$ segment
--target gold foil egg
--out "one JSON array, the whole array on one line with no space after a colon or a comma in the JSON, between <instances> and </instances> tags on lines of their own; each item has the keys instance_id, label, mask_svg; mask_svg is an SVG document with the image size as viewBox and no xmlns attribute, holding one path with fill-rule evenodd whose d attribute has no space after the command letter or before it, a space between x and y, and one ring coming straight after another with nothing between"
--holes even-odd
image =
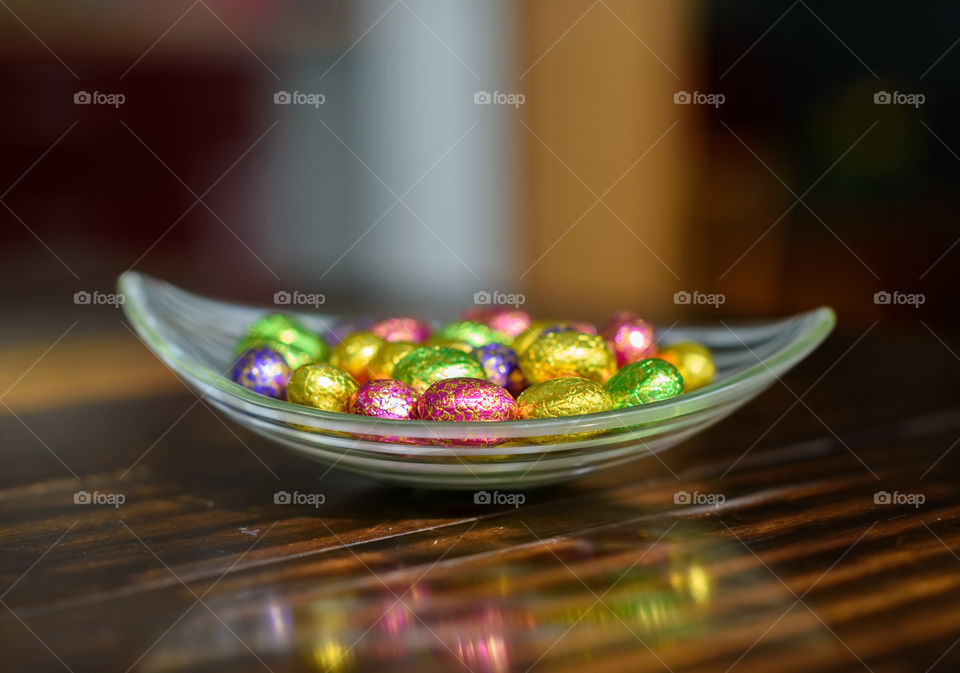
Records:
<instances>
[{"instance_id":1,"label":"gold foil egg","mask_svg":"<svg viewBox=\"0 0 960 673\"><path fill-rule=\"evenodd\" d=\"M330 355L330 364L348 373L360 383L370 380L371 376L368 367L373 359L386 342L385 340L369 331L359 331L348 334L340 343L335 345Z\"/></svg>"},{"instance_id":2,"label":"gold foil egg","mask_svg":"<svg viewBox=\"0 0 960 673\"><path fill-rule=\"evenodd\" d=\"M387 379L393 378L393 370L397 362L409 353L419 347L413 343L405 341L386 342L378 351L368 365L369 380Z\"/></svg>"},{"instance_id":3,"label":"gold foil egg","mask_svg":"<svg viewBox=\"0 0 960 673\"><path fill-rule=\"evenodd\" d=\"M309 364L299 368L293 373L287 386L286 399L290 402L328 411L348 413L352 398L357 392L359 385L352 375L331 365L323 364Z\"/></svg>"},{"instance_id":4,"label":"gold foil egg","mask_svg":"<svg viewBox=\"0 0 960 673\"><path fill-rule=\"evenodd\" d=\"M712 354L706 346L693 342L679 342L666 347L656 356L671 363L681 374L684 384L684 392L688 392L705 386L713 382L716 376L716 368Z\"/></svg>"},{"instance_id":5,"label":"gold foil egg","mask_svg":"<svg viewBox=\"0 0 960 673\"><path fill-rule=\"evenodd\" d=\"M579 377L603 383L616 371L616 358L601 336L569 331L551 333L536 339L520 356L519 364L525 378L532 384L564 377Z\"/></svg>"},{"instance_id":6,"label":"gold foil egg","mask_svg":"<svg viewBox=\"0 0 960 673\"><path fill-rule=\"evenodd\" d=\"M525 419L551 418L609 411L613 408L610 397L599 383L584 378L567 377L552 380L532 385L519 395L517 403L520 418ZM599 434L599 432L583 432L564 435L555 435L534 437L530 440L539 443L546 443L560 441L576 441Z\"/></svg>"}]
</instances>

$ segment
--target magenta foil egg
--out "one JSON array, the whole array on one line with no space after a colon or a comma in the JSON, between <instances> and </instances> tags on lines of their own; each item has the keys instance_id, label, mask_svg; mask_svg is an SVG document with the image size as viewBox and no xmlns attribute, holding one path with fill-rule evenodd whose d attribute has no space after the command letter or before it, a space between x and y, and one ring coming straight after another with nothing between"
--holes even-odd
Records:
<instances>
[{"instance_id":1,"label":"magenta foil egg","mask_svg":"<svg viewBox=\"0 0 960 673\"><path fill-rule=\"evenodd\" d=\"M468 422L472 421L491 422L518 419L517 403L507 390L485 379L465 378L443 379L433 384L422 394L418 403L418 410L421 420ZM461 440L441 440L441 444L468 446L491 446L500 443L504 439L492 435L488 437L474 437Z\"/></svg>"},{"instance_id":2,"label":"magenta foil egg","mask_svg":"<svg viewBox=\"0 0 960 673\"><path fill-rule=\"evenodd\" d=\"M424 341L430 336L431 331L429 325L423 321L408 317L390 317L375 323L370 329L373 333L389 342L406 341L417 343Z\"/></svg>"},{"instance_id":3,"label":"magenta foil egg","mask_svg":"<svg viewBox=\"0 0 960 673\"><path fill-rule=\"evenodd\" d=\"M482 321L490 327L499 332L513 338L517 336L528 328L532 321L531 317L527 312L517 309L498 309L493 311Z\"/></svg>"},{"instance_id":4,"label":"magenta foil egg","mask_svg":"<svg viewBox=\"0 0 960 673\"><path fill-rule=\"evenodd\" d=\"M622 367L632 362L653 357L656 352L656 339L654 325L642 319L634 317L618 321L608 319L601 331L601 335L616 356L618 367Z\"/></svg>"},{"instance_id":5,"label":"magenta foil egg","mask_svg":"<svg viewBox=\"0 0 960 673\"><path fill-rule=\"evenodd\" d=\"M417 409L418 395L412 387L399 381L390 379L380 379L361 384L350 406L350 413L379 418L397 420L417 419Z\"/></svg>"}]
</instances>

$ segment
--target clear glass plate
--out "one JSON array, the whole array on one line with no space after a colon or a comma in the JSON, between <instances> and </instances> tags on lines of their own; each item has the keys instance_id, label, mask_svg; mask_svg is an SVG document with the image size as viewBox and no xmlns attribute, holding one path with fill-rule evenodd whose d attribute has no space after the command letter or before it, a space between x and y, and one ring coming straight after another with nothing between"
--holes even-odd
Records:
<instances>
[{"instance_id":1,"label":"clear glass plate","mask_svg":"<svg viewBox=\"0 0 960 673\"><path fill-rule=\"evenodd\" d=\"M258 395L225 377L233 361L233 349L248 324L276 308L248 307L197 296L157 279L135 272L127 272L118 279L118 288L125 296L124 310L129 321L150 349L203 399L246 428L290 448L308 458L382 481L429 487L462 489L513 488L559 482L660 452L719 421L758 395L819 345L835 326L835 313L827 306L789 318L745 325L671 328L664 335L664 343L691 340L706 344L714 353L719 373L715 384L665 401L608 412L559 418L489 423L394 421L322 411ZM320 333L342 319L334 315L290 312ZM485 447L469 446L469 440L493 438L504 443Z\"/></svg>"}]
</instances>

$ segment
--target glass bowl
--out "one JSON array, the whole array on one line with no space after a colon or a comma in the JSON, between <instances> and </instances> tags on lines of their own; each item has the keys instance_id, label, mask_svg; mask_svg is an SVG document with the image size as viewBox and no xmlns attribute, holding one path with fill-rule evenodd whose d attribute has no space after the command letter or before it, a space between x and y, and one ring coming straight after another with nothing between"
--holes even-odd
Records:
<instances>
[{"instance_id":1,"label":"glass bowl","mask_svg":"<svg viewBox=\"0 0 960 673\"><path fill-rule=\"evenodd\" d=\"M825 307L783 319L750 324L697 327L675 327L663 332L663 343L691 340L705 344L714 352L718 373L716 383L671 399L608 412L551 419L524 420L492 423L395 421L323 411L262 396L240 386L225 376L234 359L233 350L247 325L268 312L284 311L321 333L342 319L333 315L287 311L287 307L256 308L201 297L139 272L127 272L117 280L126 316L145 344L204 400L246 428L321 463L382 481L425 487L454 489L515 488L560 482L660 452L719 421L755 397L816 348L836 324L833 310ZM502 442L493 446L475 446L477 438Z\"/></svg>"}]
</instances>

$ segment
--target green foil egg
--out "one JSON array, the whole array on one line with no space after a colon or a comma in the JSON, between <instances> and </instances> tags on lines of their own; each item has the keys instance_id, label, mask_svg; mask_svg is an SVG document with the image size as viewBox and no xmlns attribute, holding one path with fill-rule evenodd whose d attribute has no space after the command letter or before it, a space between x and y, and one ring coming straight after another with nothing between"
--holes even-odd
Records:
<instances>
[{"instance_id":1,"label":"green foil egg","mask_svg":"<svg viewBox=\"0 0 960 673\"><path fill-rule=\"evenodd\" d=\"M235 349L235 354L239 355L252 348L263 347L271 348L282 354L291 370L307 364L328 361L329 348L323 337L313 332L291 317L278 313L265 316L250 325L245 336L240 340Z\"/></svg>"},{"instance_id":2,"label":"green foil egg","mask_svg":"<svg viewBox=\"0 0 960 673\"><path fill-rule=\"evenodd\" d=\"M418 348L405 356L394 365L393 374L394 378L413 387L418 393L422 393L432 384L438 381L451 378L485 378L483 367L473 355L451 348L432 346Z\"/></svg>"},{"instance_id":3,"label":"green foil egg","mask_svg":"<svg viewBox=\"0 0 960 673\"><path fill-rule=\"evenodd\" d=\"M671 398L683 392L683 378L677 369L667 361L655 357L627 364L613 375L604 385L612 400L614 409L618 409Z\"/></svg>"},{"instance_id":4,"label":"green foil egg","mask_svg":"<svg viewBox=\"0 0 960 673\"><path fill-rule=\"evenodd\" d=\"M511 342L512 338L482 323L470 321L458 321L447 324L436 333L436 338L468 343L474 348L479 347L495 342L507 345Z\"/></svg>"}]
</instances>

